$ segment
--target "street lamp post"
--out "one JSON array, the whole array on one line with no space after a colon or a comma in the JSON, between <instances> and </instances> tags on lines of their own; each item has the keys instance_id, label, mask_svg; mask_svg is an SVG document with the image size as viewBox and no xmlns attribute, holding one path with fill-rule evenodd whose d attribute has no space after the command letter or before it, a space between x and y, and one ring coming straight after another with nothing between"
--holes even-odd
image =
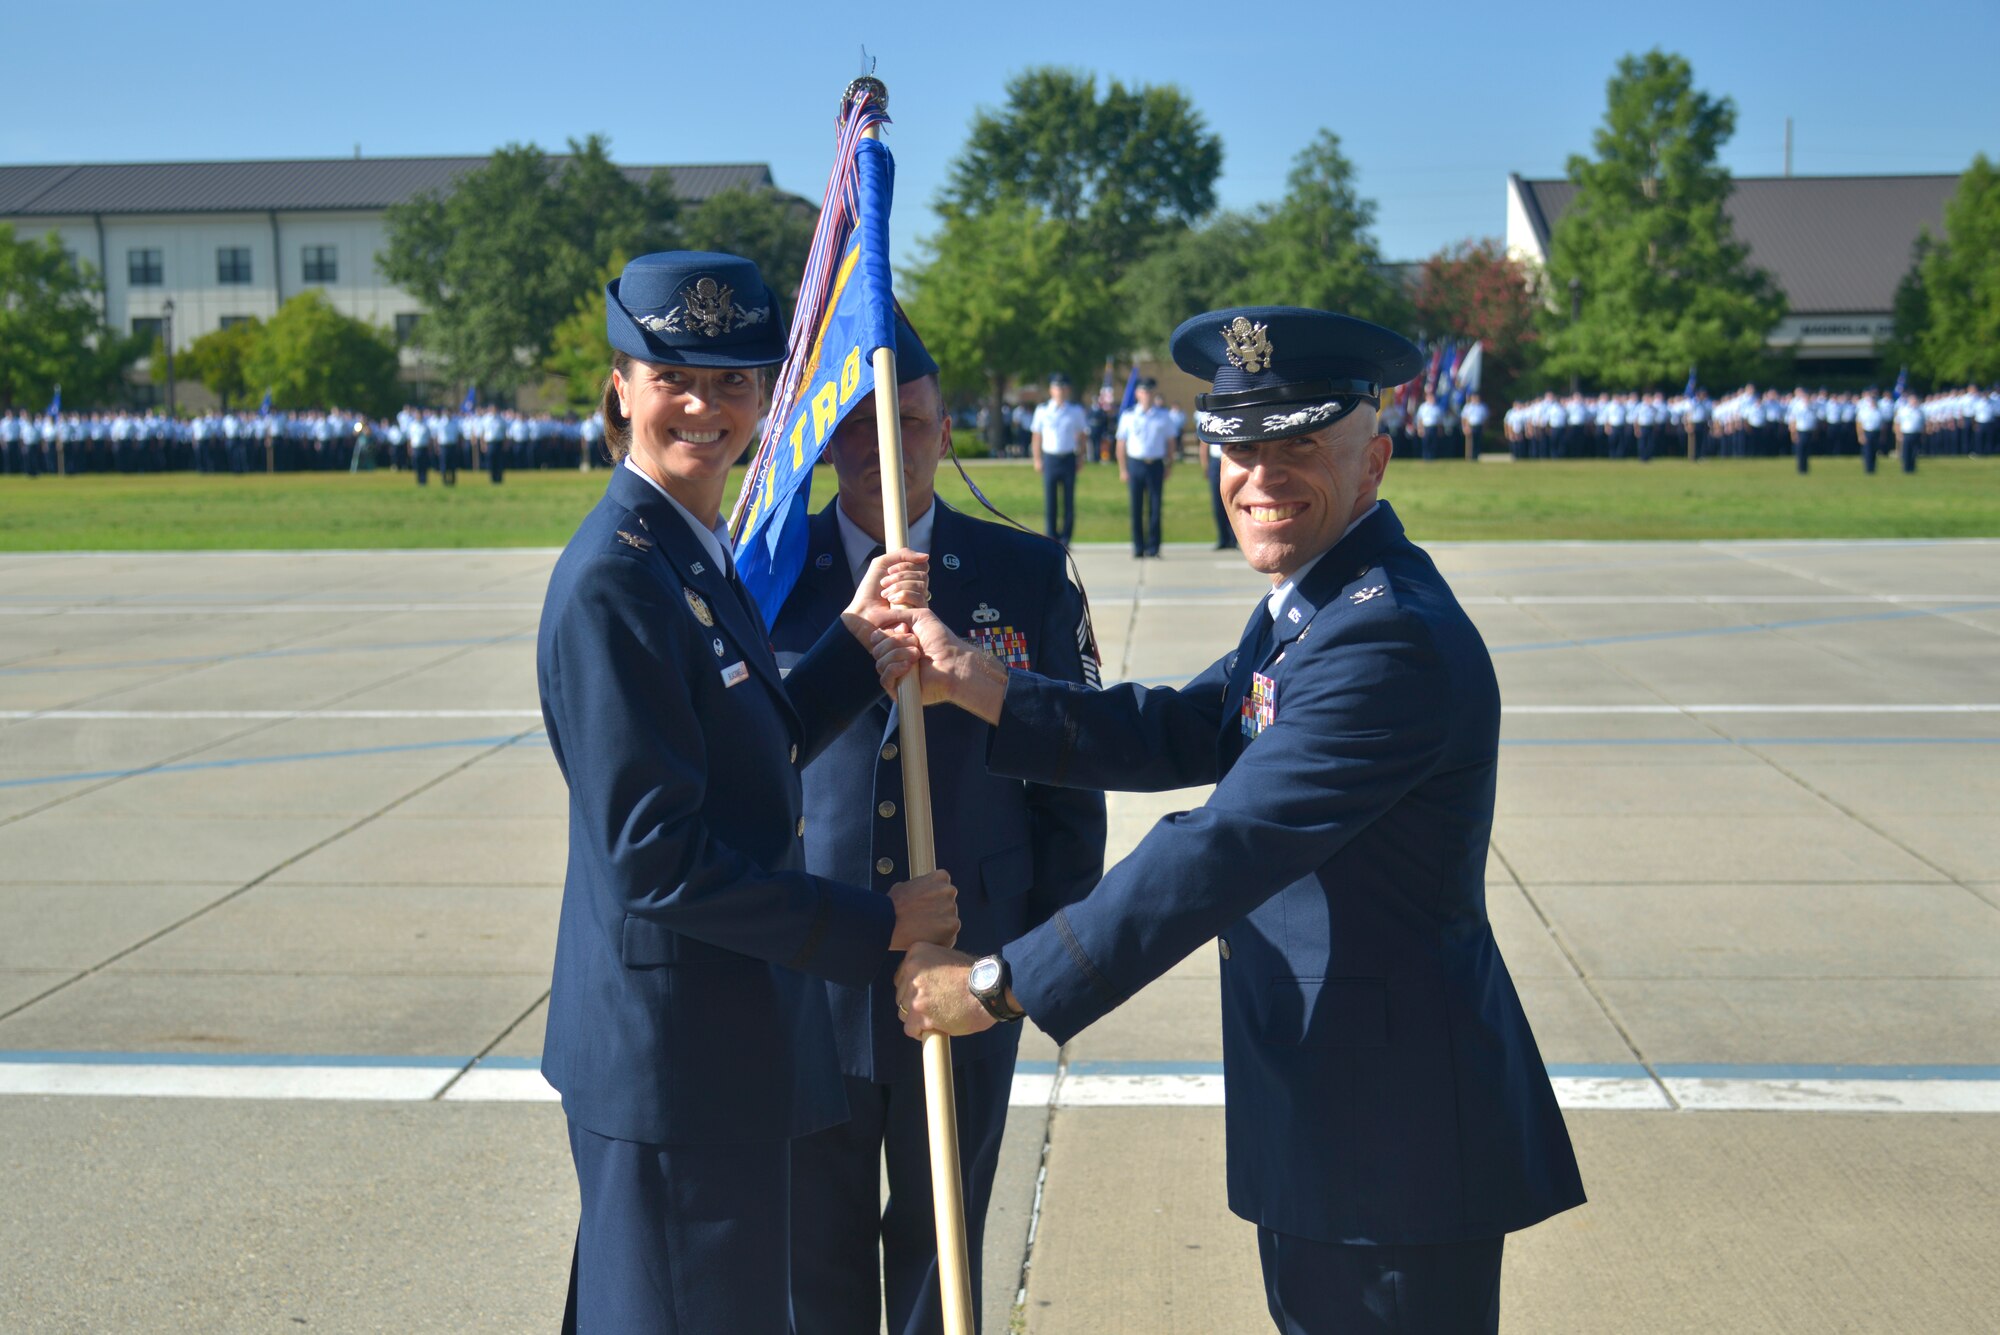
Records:
<instances>
[{"instance_id":1,"label":"street lamp post","mask_svg":"<svg viewBox=\"0 0 2000 1335\"><path fill-rule=\"evenodd\" d=\"M1572 331L1580 318L1581 294L1581 284L1579 278L1571 277L1568 283L1570 298L1570 316ZM1573 370L1570 379L1570 394L1574 396L1580 394L1580 383L1578 374Z\"/></svg>"},{"instance_id":2,"label":"street lamp post","mask_svg":"<svg viewBox=\"0 0 2000 1335\"><path fill-rule=\"evenodd\" d=\"M162 305L163 327L163 340L166 359L167 406L170 419L175 415L176 388L175 384L173 323L174 303L170 297Z\"/></svg>"}]
</instances>

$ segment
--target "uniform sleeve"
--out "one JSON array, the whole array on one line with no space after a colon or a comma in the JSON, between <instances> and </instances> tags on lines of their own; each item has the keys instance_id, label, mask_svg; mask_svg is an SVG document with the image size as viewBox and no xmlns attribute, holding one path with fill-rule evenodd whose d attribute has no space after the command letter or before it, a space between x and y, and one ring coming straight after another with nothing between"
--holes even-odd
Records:
<instances>
[{"instance_id":1,"label":"uniform sleeve","mask_svg":"<svg viewBox=\"0 0 2000 1335\"><path fill-rule=\"evenodd\" d=\"M880 696L882 689L871 653L857 641L837 616L785 678L786 691L801 719L804 733L800 764L810 763Z\"/></svg>"},{"instance_id":2,"label":"uniform sleeve","mask_svg":"<svg viewBox=\"0 0 2000 1335\"><path fill-rule=\"evenodd\" d=\"M1025 790L1030 816L1035 872L1029 895L1029 922L1044 923L1058 908L1083 898L1102 875L1107 826L1105 799L1101 791L1027 782ZM1044 609L1039 638L1042 671L1051 678L1088 687L1097 680L1094 661L1086 670L1085 655L1096 653L1084 625L1082 598L1059 560L1051 563L1049 588L1041 602Z\"/></svg>"},{"instance_id":3,"label":"uniform sleeve","mask_svg":"<svg viewBox=\"0 0 2000 1335\"><path fill-rule=\"evenodd\" d=\"M1219 770L1218 737L1223 718L1228 659L1224 658L1180 689L1124 683L1098 691L1024 671L1010 673L1000 720L990 736L987 761L992 772L1056 785L1127 791L1161 791L1216 781Z\"/></svg>"},{"instance_id":4,"label":"uniform sleeve","mask_svg":"<svg viewBox=\"0 0 2000 1335\"><path fill-rule=\"evenodd\" d=\"M863 985L881 969L893 931L894 910L887 897L798 871L769 871L715 837L703 816L708 742L674 645L673 618L637 561L612 555L580 581L555 630L548 710L560 721L571 791L571 839L589 841L589 860L606 870L623 911L716 946L852 985Z\"/></svg>"},{"instance_id":5,"label":"uniform sleeve","mask_svg":"<svg viewBox=\"0 0 2000 1335\"><path fill-rule=\"evenodd\" d=\"M1032 1019L1063 1043L1279 890L1313 873L1433 771L1443 754L1448 726L1447 678L1428 642L1415 643L1385 619L1363 630L1367 638L1320 646L1328 658L1309 672L1288 673L1273 722L1251 743L1202 808L1165 817L1087 898L1004 948L1015 992Z\"/></svg>"}]
</instances>

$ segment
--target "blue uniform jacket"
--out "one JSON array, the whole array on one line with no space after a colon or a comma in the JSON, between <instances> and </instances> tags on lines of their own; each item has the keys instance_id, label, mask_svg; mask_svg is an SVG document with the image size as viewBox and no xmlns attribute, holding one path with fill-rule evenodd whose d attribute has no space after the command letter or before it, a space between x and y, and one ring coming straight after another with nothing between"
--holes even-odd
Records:
<instances>
[{"instance_id":1,"label":"blue uniform jacket","mask_svg":"<svg viewBox=\"0 0 2000 1335\"><path fill-rule=\"evenodd\" d=\"M1125 685L1094 693L1016 673L988 757L997 771L1047 781L1141 791L1216 782L1204 806L1164 818L1086 899L1005 949L1016 994L1041 1027L1064 1042L1212 937L1220 938L1230 1208L1279 1232L1332 1243L1423 1244L1488 1237L1524 1227L1584 1200L1579 1174L1545 1068L1485 915L1483 880L1493 810L1500 704L1489 654L1443 578L1385 504L1331 549L1299 587L1301 617L1274 633L1260 601L1241 646L1179 690ZM1257 728L1255 695L1275 697L1261 732Z\"/></svg>"},{"instance_id":2,"label":"blue uniform jacket","mask_svg":"<svg viewBox=\"0 0 2000 1335\"><path fill-rule=\"evenodd\" d=\"M665 1144L789 1139L839 1122L848 1114L823 989L812 975L862 985L880 973L894 925L887 897L810 874L804 869L799 768L880 694L869 654L836 622L790 678L782 680L755 609L737 595L671 502L622 466L555 565L540 624L536 668L548 737L569 788L570 841L542 1068L572 1120L605 1137Z\"/></svg>"},{"instance_id":3,"label":"blue uniform jacket","mask_svg":"<svg viewBox=\"0 0 2000 1335\"><path fill-rule=\"evenodd\" d=\"M959 889L960 950L988 954L1087 893L1102 873L1106 820L1102 793L1058 788L994 775L984 764L989 726L957 708L932 708L926 714L937 859ZM935 501L930 576L932 608L956 631L982 635L1041 674L1071 683L1086 681L1080 638L1082 599L1067 577L1061 548L1047 539L977 520ZM804 775L807 868L818 875L883 890L909 874L896 710L886 696L881 696L811 763ZM920 1047L905 1035L896 1011L892 960L866 988L827 985L842 1070L884 1084L921 1075ZM773 628L781 663L807 652L850 601L854 588L834 511L835 501L811 519L805 569ZM1020 1028L1009 1024L952 1043L955 1062L1014 1051Z\"/></svg>"}]
</instances>

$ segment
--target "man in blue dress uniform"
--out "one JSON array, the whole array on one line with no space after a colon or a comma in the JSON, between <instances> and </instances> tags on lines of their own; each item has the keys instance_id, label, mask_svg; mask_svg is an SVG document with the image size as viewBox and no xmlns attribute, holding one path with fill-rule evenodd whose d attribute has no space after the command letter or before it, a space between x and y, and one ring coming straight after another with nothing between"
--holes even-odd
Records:
<instances>
[{"instance_id":1,"label":"man in blue dress uniform","mask_svg":"<svg viewBox=\"0 0 2000 1335\"><path fill-rule=\"evenodd\" d=\"M789 1329L790 1142L848 1117L822 978L864 986L917 937L948 941L957 929L948 876L842 885L806 870L800 769L881 695L862 636L880 593L881 565L789 677L781 675L757 609L738 581L718 511L731 465L753 436L762 389L757 369L779 361L784 343L775 300L750 262L730 255L675 252L639 257L607 286L607 327L616 358L605 407L622 461L554 568L538 633L537 672L547 736L569 791L570 843L541 1070L563 1099L582 1200L567 1327L578 1330L784 1335Z\"/></svg>"},{"instance_id":2,"label":"man in blue dress uniform","mask_svg":"<svg viewBox=\"0 0 2000 1335\"><path fill-rule=\"evenodd\" d=\"M904 1036L893 989L893 964L885 963L865 986L826 985L851 1119L793 1142L793 1298L796 1335L873 1335L882 1328L884 1297L890 1335L926 1335L943 1330L921 1051ZM965 515L935 499L934 476L951 438L934 362L913 330L899 319L897 360L911 549L931 553L930 606L948 624L1005 661L1069 683L1097 684L1095 649L1059 543ZM1087 892L1102 873L1106 820L1102 794L996 776L986 770L987 725L961 710L938 710L927 716L937 861L959 886L960 945L983 954L1023 934ZM884 888L909 873L897 712L881 697L803 771L807 870L830 879ZM808 652L848 604L884 533L874 399L855 402L827 447L839 482L838 497L812 518L804 568L772 631L781 666ZM981 1240L1005 1123L1020 1030L1006 1026L952 1045L973 1309L979 1307ZM889 1196L880 1198L885 1158Z\"/></svg>"},{"instance_id":3,"label":"man in blue dress uniform","mask_svg":"<svg viewBox=\"0 0 2000 1335\"><path fill-rule=\"evenodd\" d=\"M1267 307L1219 311L1186 321L1171 340L1176 362L1215 384L1197 403L1200 434L1225 446L1224 490L1248 564L1273 581L1234 648L1180 690L1124 685L1097 693L994 667L923 612L908 614L921 648L926 699L950 699L996 726L987 761L998 773L1145 791L1216 782L1202 808L1163 819L1085 900L983 959L919 946L898 975L910 1031L976 1032L1023 1012L1064 1042L1213 937L1221 960L1230 1208L1256 1224L1270 1315L1282 1332L1494 1332L1503 1237L1584 1200L1574 1157L1543 1063L1487 921L1482 887L1493 808L1500 698L1487 650L1442 577L1377 494L1393 447L1375 428L1377 396L1421 367L1415 347L1387 329L1327 312ZM919 652L898 638L877 648L889 677Z\"/></svg>"}]
</instances>

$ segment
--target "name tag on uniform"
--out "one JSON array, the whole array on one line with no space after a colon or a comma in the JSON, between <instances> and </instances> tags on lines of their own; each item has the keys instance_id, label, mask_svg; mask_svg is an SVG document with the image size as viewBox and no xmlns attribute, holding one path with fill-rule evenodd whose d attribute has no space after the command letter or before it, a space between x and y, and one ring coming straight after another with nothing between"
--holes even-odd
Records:
<instances>
[{"instance_id":1,"label":"name tag on uniform","mask_svg":"<svg viewBox=\"0 0 2000 1335\"><path fill-rule=\"evenodd\" d=\"M1276 684L1272 678L1261 673L1253 673L1250 692L1244 697L1241 708L1241 729L1246 739L1253 739L1275 722Z\"/></svg>"},{"instance_id":2,"label":"name tag on uniform","mask_svg":"<svg viewBox=\"0 0 2000 1335\"><path fill-rule=\"evenodd\" d=\"M749 671L745 662L740 661L721 669L721 678L726 688L733 687L748 678Z\"/></svg>"}]
</instances>

